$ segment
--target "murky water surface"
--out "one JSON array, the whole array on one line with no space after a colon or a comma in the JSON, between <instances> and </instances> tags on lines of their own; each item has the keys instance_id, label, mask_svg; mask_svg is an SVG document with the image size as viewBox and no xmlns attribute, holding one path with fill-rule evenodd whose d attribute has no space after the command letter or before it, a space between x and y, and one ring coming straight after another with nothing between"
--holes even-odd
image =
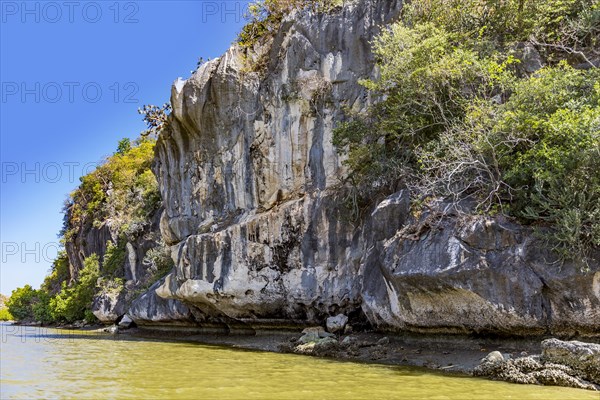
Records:
<instances>
[{"instance_id":1,"label":"murky water surface","mask_svg":"<svg viewBox=\"0 0 600 400\"><path fill-rule=\"evenodd\" d=\"M516 385L473 378L449 376L403 367L391 367L325 360L301 356L248 351L189 343L136 340L90 333L83 335L75 331L65 331L42 328L18 327L2 324L0 390L0 399L127 399L370 399L519 399L600 400L599 393L565 388Z\"/></svg>"}]
</instances>

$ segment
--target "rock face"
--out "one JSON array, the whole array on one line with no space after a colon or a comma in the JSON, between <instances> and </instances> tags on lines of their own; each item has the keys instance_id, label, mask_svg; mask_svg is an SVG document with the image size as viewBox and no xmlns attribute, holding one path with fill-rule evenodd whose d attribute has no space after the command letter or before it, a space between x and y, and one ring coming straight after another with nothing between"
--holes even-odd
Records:
<instances>
[{"instance_id":1,"label":"rock face","mask_svg":"<svg viewBox=\"0 0 600 400\"><path fill-rule=\"evenodd\" d=\"M514 383L564 386L592 390L600 390L600 345L575 341L566 342L555 339L550 339L542 341L542 356L530 356L505 360L501 354L497 351L488 354L474 370L474 376L485 376Z\"/></svg>"},{"instance_id":2,"label":"rock face","mask_svg":"<svg viewBox=\"0 0 600 400\"><path fill-rule=\"evenodd\" d=\"M361 300L358 261L363 250L359 245L349 254L356 232L343 215L342 196L334 189L343 171L338 155L331 143L332 130L336 122L342 119L344 105L359 110L368 105L368 95L358 80L372 75L374 62L370 42L383 25L396 19L401 8L398 1L362 2L329 15L299 14L290 16L274 39L269 53L266 78L245 71L244 57L235 45L222 57L205 64L187 81L177 81L173 88L171 103L173 107L169 130L162 133L158 141L154 168L166 207L160 224L163 237L172 246L177 269L169 284L160 289L161 296L182 301L206 315L217 318L224 317L251 325L321 322L332 313L359 311Z\"/></svg>"},{"instance_id":3,"label":"rock face","mask_svg":"<svg viewBox=\"0 0 600 400\"><path fill-rule=\"evenodd\" d=\"M363 287L365 313L377 326L421 331L465 333L472 332L517 335L552 333L570 334L581 333L597 334L600 321L600 293L598 265L584 274L575 265L564 265L560 268L548 261L556 258L529 230L504 220L478 217L461 218L449 216L433 223L425 218L413 228L401 229L387 241L376 243L367 258L374 261L365 264ZM411 230L420 229L419 235L409 234Z\"/></svg>"},{"instance_id":4,"label":"rock face","mask_svg":"<svg viewBox=\"0 0 600 400\"><path fill-rule=\"evenodd\" d=\"M133 301L129 310L128 314L136 324L140 325L165 326L195 326L194 318L188 307L177 301L163 299L156 294L156 289L164 283L164 279L155 283L149 290Z\"/></svg>"},{"instance_id":5,"label":"rock face","mask_svg":"<svg viewBox=\"0 0 600 400\"><path fill-rule=\"evenodd\" d=\"M160 240L160 217L162 213L162 208L152 214L149 220L135 231L128 235L125 245L126 256L122 270L116 271L116 276L122 278L129 290L104 290L94 298L92 309L93 313L102 323L109 324L113 323L125 313L135 291L148 277L151 272L143 262L144 257L149 250L157 247ZM108 220L98 227L92 225L91 221L84 218L82 223L75 227L75 233L73 239L65 242L65 248L69 261L71 279L77 279L79 272L84 266L84 260L93 254L97 254L101 264L107 250L108 242L118 243L119 235Z\"/></svg>"},{"instance_id":6,"label":"rock face","mask_svg":"<svg viewBox=\"0 0 600 400\"><path fill-rule=\"evenodd\" d=\"M114 292L103 291L103 292L96 296L93 302L92 309L94 314L99 321L105 324L110 324L114 322L126 312L126 294L124 291Z\"/></svg>"},{"instance_id":7,"label":"rock face","mask_svg":"<svg viewBox=\"0 0 600 400\"><path fill-rule=\"evenodd\" d=\"M248 72L247 61L258 58L234 46L222 57L202 65L188 81L177 80L172 89L170 125L159 137L153 168L166 206L159 221L162 237L171 247L176 270L134 303L129 313L138 325L179 324L202 326L215 322L251 328L324 324L327 317L342 313L350 317L350 323L367 323L379 329L461 333L488 332L504 334L597 334L600 330L600 265L596 262L585 274L573 265L551 265L552 255L527 229L501 219L462 216L440 211L412 217L408 194L400 190L375 206L360 223L352 223L344 206L346 196L339 179L344 172L340 157L331 144L333 126L344 118L344 109L362 110L372 102L359 80L376 75L370 43L383 26L398 19L401 1L378 0L357 2L325 16L309 12L289 16L270 44L254 49L266 59L266 75Z\"/></svg>"},{"instance_id":8,"label":"rock face","mask_svg":"<svg viewBox=\"0 0 600 400\"><path fill-rule=\"evenodd\" d=\"M594 383L600 386L600 345L592 343L585 343L577 341L570 341L566 342L555 339L549 339L542 342L542 359L547 362L566 365L570 367L585 379Z\"/></svg>"}]
</instances>

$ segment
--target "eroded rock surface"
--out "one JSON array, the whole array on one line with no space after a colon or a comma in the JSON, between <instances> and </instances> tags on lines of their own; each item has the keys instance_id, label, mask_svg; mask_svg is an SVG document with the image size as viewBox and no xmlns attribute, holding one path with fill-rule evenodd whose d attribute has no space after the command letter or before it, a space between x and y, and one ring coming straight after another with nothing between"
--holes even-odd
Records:
<instances>
[{"instance_id":1,"label":"eroded rock surface","mask_svg":"<svg viewBox=\"0 0 600 400\"><path fill-rule=\"evenodd\" d=\"M110 219L105 220L100 226L96 226L85 217L78 226L73 226L73 239L65 241L65 249L69 260L71 280L76 280L84 265L84 260L94 254L98 256L101 271L103 260L108 248L108 243L124 245L125 257L123 265L113 272L114 276L120 279L125 285L112 285L116 287L104 287L94 299L92 306L92 312L101 323L111 324L125 314L136 293L151 276L153 272L144 263L144 258L148 251L158 246L161 238L159 225L162 208L153 213L148 220L131 228L127 235L121 235Z\"/></svg>"},{"instance_id":2,"label":"eroded rock surface","mask_svg":"<svg viewBox=\"0 0 600 400\"><path fill-rule=\"evenodd\" d=\"M597 266L584 274L576 265L565 265L561 268L550 262L556 258L531 232L511 222L497 218L447 216L433 222L426 217L408 229L401 229L390 239L374 246L367 258L374 261L365 265L363 289L364 309L369 319L379 326L433 332L468 333L501 333L511 335L543 334L549 332L566 334L598 332L600 320L600 294L597 281L600 277ZM421 230L416 236L413 230Z\"/></svg>"},{"instance_id":3,"label":"eroded rock surface","mask_svg":"<svg viewBox=\"0 0 600 400\"><path fill-rule=\"evenodd\" d=\"M400 1L363 1L328 15L303 14L290 16L274 39L268 57L268 71L265 77L243 71L246 67L240 49L234 46L222 57L205 64L187 81L177 81L173 87L171 127L159 138L154 168L166 207L161 222L162 236L172 245L177 267L168 284L159 291L162 297L182 301L203 314L217 318L224 317L253 325L302 322L307 323L321 322L333 313L358 313L361 304L360 259L364 250L353 226L343 214L343 196L337 190L343 170L338 154L331 142L333 125L344 117L343 106L359 110L369 105L369 96L358 80L372 75L374 63L370 42L383 26L399 17Z\"/></svg>"},{"instance_id":4,"label":"eroded rock surface","mask_svg":"<svg viewBox=\"0 0 600 400\"><path fill-rule=\"evenodd\" d=\"M266 55L266 75L249 72L244 60L256 58L233 46L226 54L201 66L189 80L177 80L172 89L170 125L158 140L154 165L165 207L159 223L162 237L171 247L176 268L167 278L136 301L129 313L138 325L219 323L250 328L324 325L326 318L343 312L351 325L369 324L380 330L409 330L419 332L529 334L597 334L600 330L600 265L596 263L585 273L570 263L559 268L551 251L526 228L500 218L466 217L446 212L443 207L418 217L412 216L408 194L401 190L375 205L359 223L352 222L344 205L347 196L339 183L344 171L342 160L331 144L333 126L344 118L344 109L364 110L372 101L358 79L376 76L370 42L383 27L399 18L401 1L359 1L325 16L309 12L289 16L271 42L255 50Z\"/></svg>"},{"instance_id":5,"label":"eroded rock surface","mask_svg":"<svg viewBox=\"0 0 600 400\"><path fill-rule=\"evenodd\" d=\"M546 362L566 365L574 370L585 379L594 383L600 386L600 344L590 343L586 343L578 341L563 341L556 339L547 339L542 342L542 359Z\"/></svg>"},{"instance_id":6,"label":"eroded rock surface","mask_svg":"<svg viewBox=\"0 0 600 400\"><path fill-rule=\"evenodd\" d=\"M497 351L490 353L474 371L474 375L490 377L494 379L523 384L533 384L563 386L593 390L600 390L600 377L598 373L600 368L600 345L596 344L573 341L567 342L554 339L542 341L542 355L522 357L515 359L506 359Z\"/></svg>"},{"instance_id":7,"label":"eroded rock surface","mask_svg":"<svg viewBox=\"0 0 600 400\"><path fill-rule=\"evenodd\" d=\"M156 289L162 284L164 280L160 280L153 285L149 290L133 301L128 314L136 324L140 325L165 326L163 325L180 326L184 326L195 325L193 316L188 307L177 301L163 299L156 294Z\"/></svg>"}]
</instances>

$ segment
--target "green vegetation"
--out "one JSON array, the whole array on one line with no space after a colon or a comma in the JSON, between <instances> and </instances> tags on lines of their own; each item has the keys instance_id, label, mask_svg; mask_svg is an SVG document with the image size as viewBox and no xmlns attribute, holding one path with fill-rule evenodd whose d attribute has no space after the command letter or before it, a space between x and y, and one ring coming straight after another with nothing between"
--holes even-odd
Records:
<instances>
[{"instance_id":1,"label":"green vegetation","mask_svg":"<svg viewBox=\"0 0 600 400\"><path fill-rule=\"evenodd\" d=\"M156 247L148 251L145 256L143 262L148 268L150 275L148 282L146 282L146 287L150 287L151 285L171 271L174 266L174 262L171 256L171 248L161 240Z\"/></svg>"},{"instance_id":2,"label":"green vegetation","mask_svg":"<svg viewBox=\"0 0 600 400\"><path fill-rule=\"evenodd\" d=\"M86 259L84 268L80 273L79 280L69 287L66 280L62 281L60 290L53 294L56 278L61 272L56 270L65 264L62 253L54 264L52 272L39 290L34 290L30 285L26 285L13 291L6 305L9 313L17 320L39 321L43 323L62 321L69 322L86 318L89 322L96 320L90 312L92 299L95 292L96 281L98 280L98 259L95 255Z\"/></svg>"},{"instance_id":3,"label":"green vegetation","mask_svg":"<svg viewBox=\"0 0 600 400\"><path fill-rule=\"evenodd\" d=\"M145 105L141 108L138 109L138 114L143 115L143 119L147 126L147 130L143 131L140 135L144 138L149 136L153 137L157 137L160 132L168 126L168 115L170 114L171 108L170 103L164 103L161 107L154 105ZM198 62L198 68L200 65L201 59Z\"/></svg>"},{"instance_id":4,"label":"green vegetation","mask_svg":"<svg viewBox=\"0 0 600 400\"><path fill-rule=\"evenodd\" d=\"M108 276L122 276L122 268L125 262L126 257L126 253L125 240L119 240L118 245L114 245L110 239L107 243L107 247L104 256L102 264L102 269L103 275Z\"/></svg>"},{"instance_id":5,"label":"green vegetation","mask_svg":"<svg viewBox=\"0 0 600 400\"><path fill-rule=\"evenodd\" d=\"M15 319L9 311L8 308L0 308L0 321L11 321Z\"/></svg>"},{"instance_id":6,"label":"green vegetation","mask_svg":"<svg viewBox=\"0 0 600 400\"><path fill-rule=\"evenodd\" d=\"M93 322L95 319L89 311L91 309L93 297L96 291L96 287L99 276L99 263L98 256L94 254L84 260L84 268L79 272L78 280L68 287L64 281L60 292L49 300L49 309L52 319L58 321L72 321L84 319L89 322Z\"/></svg>"},{"instance_id":7,"label":"green vegetation","mask_svg":"<svg viewBox=\"0 0 600 400\"><path fill-rule=\"evenodd\" d=\"M122 156L131 150L131 140L128 138L123 138L123 139L119 141L116 153Z\"/></svg>"},{"instance_id":8,"label":"green vegetation","mask_svg":"<svg viewBox=\"0 0 600 400\"><path fill-rule=\"evenodd\" d=\"M361 82L380 100L365 113L351 115L334 131L334 144L348 153L349 181L353 189L351 200L356 216L377 198L403 186L411 189L415 199L473 199L478 212L491 213L500 212L541 228L560 255L581 262L585 269L591 249L600 247L600 125L600 73L591 60L599 60L600 4L587 0L551 0L538 2L479 0L460 1L416 0L405 7L402 20L380 35L373 45L380 69L379 79ZM523 49L527 46L537 52L546 65L534 72L528 71Z\"/></svg>"},{"instance_id":9,"label":"green vegetation","mask_svg":"<svg viewBox=\"0 0 600 400\"><path fill-rule=\"evenodd\" d=\"M154 153L155 138L143 136L135 142L125 138L119 142L117 151L95 170L82 178L80 186L72 193L65 207L65 224L61 233L63 243L77 241L81 233L109 224L112 232L116 232L118 239L115 244L109 240L103 257L93 254L84 259L82 270L74 271L64 250L60 251L40 289L36 290L27 285L14 291L7 302L8 312L18 320L40 321L44 323L61 322L73 322L79 320L96 321L91 311L93 298L100 293L118 293L124 289L124 266L126 258L126 243L141 233L150 218L160 206L161 201L156 180L150 169ZM148 252L152 274L164 273L164 269L173 266L161 258L163 248Z\"/></svg>"},{"instance_id":10,"label":"green vegetation","mask_svg":"<svg viewBox=\"0 0 600 400\"><path fill-rule=\"evenodd\" d=\"M319 12L328 12L339 6L343 3L342 0L259 0L249 5L247 18L249 22L243 28L238 37L238 42L243 48L251 47L260 39L267 36L272 35L278 30L285 16L295 11L301 12L308 10Z\"/></svg>"},{"instance_id":11,"label":"green vegetation","mask_svg":"<svg viewBox=\"0 0 600 400\"><path fill-rule=\"evenodd\" d=\"M40 289L51 295L58 293L61 289L62 283L71 279L68 256L65 251L61 250L58 254L51 267L50 273L46 276L44 281L42 284Z\"/></svg>"},{"instance_id":12,"label":"green vegetation","mask_svg":"<svg viewBox=\"0 0 600 400\"><path fill-rule=\"evenodd\" d=\"M6 305L10 314L14 316L14 318L19 320L33 318L33 305L37 298L37 291L33 289L30 285L25 285L24 287L13 290L10 297L7 302Z\"/></svg>"},{"instance_id":13,"label":"green vegetation","mask_svg":"<svg viewBox=\"0 0 600 400\"><path fill-rule=\"evenodd\" d=\"M281 26L282 22L286 16L295 12L302 13L307 11L318 12L331 12L338 8L343 4L343 0L257 0L249 5L247 15L245 16L248 22L242 29L238 36L237 41L241 48L247 51L242 55L245 66L243 71L250 72L264 72L267 66L266 62L272 39ZM256 45L264 46L263 50L258 50Z\"/></svg>"},{"instance_id":14,"label":"green vegetation","mask_svg":"<svg viewBox=\"0 0 600 400\"><path fill-rule=\"evenodd\" d=\"M88 224L98 227L105 221L109 219L114 227L118 227L119 234L130 232L146 222L148 218L160 205L160 197L156 180L150 169L154 151L155 140L150 138L142 138L137 140L129 150L123 151L127 146L121 141L117 152L91 173L81 178L81 186L71 194L71 198L65 207L68 214L64 231L65 240L71 240L76 231Z\"/></svg>"}]
</instances>

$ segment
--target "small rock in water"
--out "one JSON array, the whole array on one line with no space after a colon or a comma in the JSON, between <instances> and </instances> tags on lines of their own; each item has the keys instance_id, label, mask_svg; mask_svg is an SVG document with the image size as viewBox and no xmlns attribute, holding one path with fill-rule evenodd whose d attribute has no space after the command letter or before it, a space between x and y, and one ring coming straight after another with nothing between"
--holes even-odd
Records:
<instances>
[{"instance_id":1,"label":"small rock in water","mask_svg":"<svg viewBox=\"0 0 600 400\"><path fill-rule=\"evenodd\" d=\"M313 332L308 332L310 333L306 333L298 339L298 342L302 344L307 344L313 342L314 342L319 339L319 335Z\"/></svg>"},{"instance_id":2,"label":"small rock in water","mask_svg":"<svg viewBox=\"0 0 600 400\"><path fill-rule=\"evenodd\" d=\"M316 342L315 346L315 350L326 350L333 349L339 346L339 344L337 340L331 337L325 337L327 338L323 338Z\"/></svg>"},{"instance_id":3,"label":"small rock in water","mask_svg":"<svg viewBox=\"0 0 600 400\"><path fill-rule=\"evenodd\" d=\"M327 332L324 328L319 326L314 330L312 331L317 333L320 339L321 338L334 337L336 336L331 333Z\"/></svg>"},{"instance_id":4,"label":"small rock in water","mask_svg":"<svg viewBox=\"0 0 600 400\"><path fill-rule=\"evenodd\" d=\"M325 331L323 327L319 326L314 326L316 327L308 327L303 329L302 334L313 333L320 334L318 333L323 332Z\"/></svg>"},{"instance_id":5,"label":"small rock in water","mask_svg":"<svg viewBox=\"0 0 600 400\"><path fill-rule=\"evenodd\" d=\"M75 328L81 328L85 325L85 321L81 320L83 321L76 321L71 325Z\"/></svg>"},{"instance_id":6,"label":"small rock in water","mask_svg":"<svg viewBox=\"0 0 600 400\"><path fill-rule=\"evenodd\" d=\"M337 316L327 318L326 323L327 331L334 333L341 331L343 331L348 321L348 317L346 315L342 314L335 315Z\"/></svg>"}]
</instances>

